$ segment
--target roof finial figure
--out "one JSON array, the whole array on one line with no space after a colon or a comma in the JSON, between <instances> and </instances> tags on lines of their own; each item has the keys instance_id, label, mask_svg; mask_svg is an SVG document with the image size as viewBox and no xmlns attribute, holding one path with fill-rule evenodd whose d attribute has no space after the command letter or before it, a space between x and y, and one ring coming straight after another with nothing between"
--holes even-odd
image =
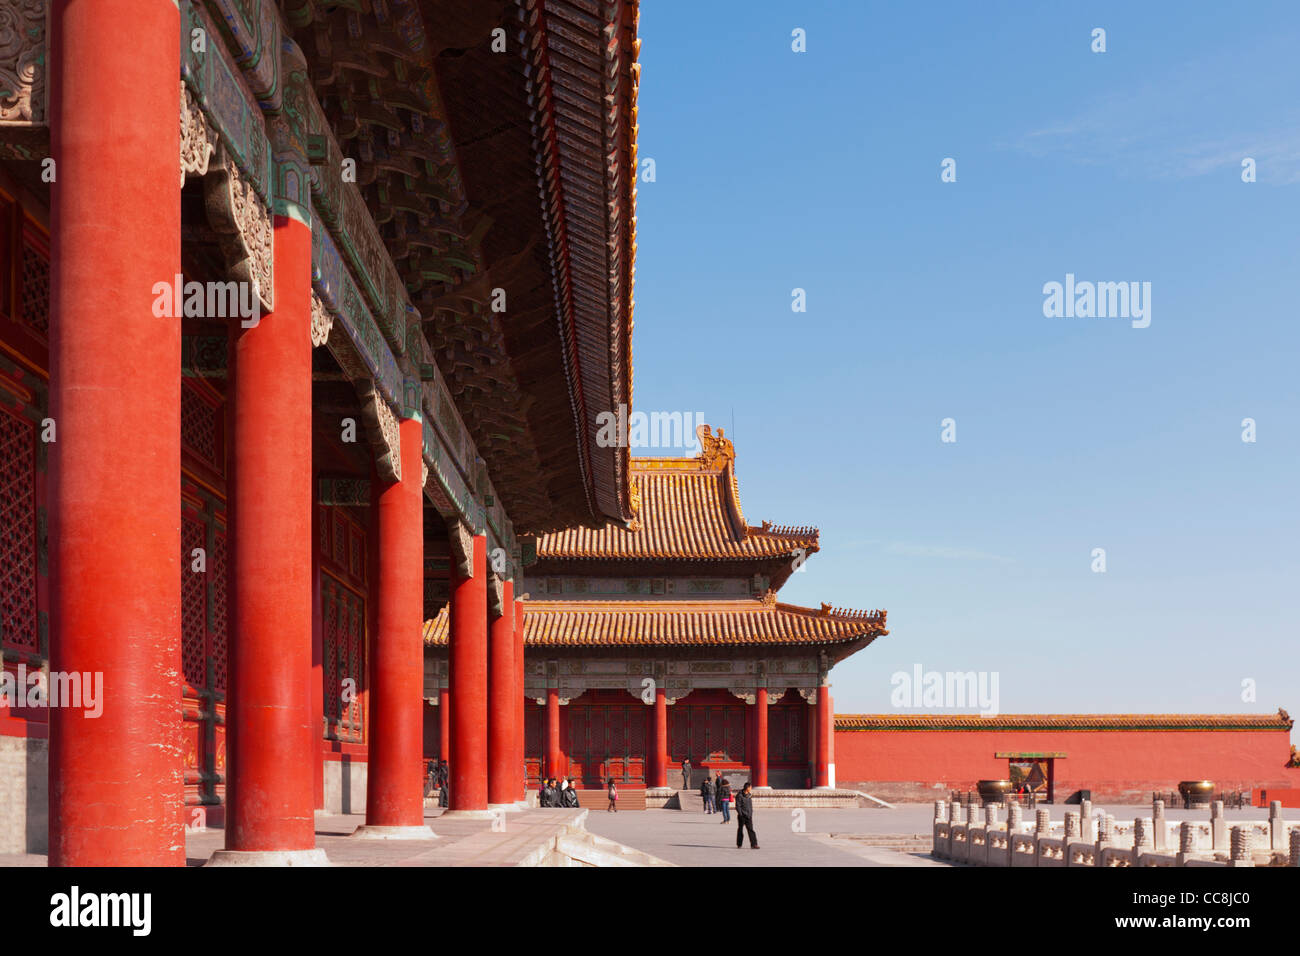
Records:
<instances>
[{"instance_id":1,"label":"roof finial figure","mask_svg":"<svg viewBox=\"0 0 1300 956\"><path fill-rule=\"evenodd\" d=\"M720 427L714 437L711 426L707 424L701 424L695 429L702 449L701 457L705 465L709 467L724 467L729 462L734 462L735 458L734 444L729 440L725 438L724 430Z\"/></svg>"}]
</instances>

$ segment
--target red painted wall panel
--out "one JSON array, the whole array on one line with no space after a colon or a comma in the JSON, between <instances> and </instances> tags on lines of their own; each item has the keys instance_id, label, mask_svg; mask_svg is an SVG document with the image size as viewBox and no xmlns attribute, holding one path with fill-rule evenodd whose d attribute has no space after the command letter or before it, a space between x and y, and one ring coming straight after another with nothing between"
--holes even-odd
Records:
<instances>
[{"instance_id":1,"label":"red painted wall panel","mask_svg":"<svg viewBox=\"0 0 1300 956\"><path fill-rule=\"evenodd\" d=\"M931 799L951 789L972 790L979 779L1005 779L1009 761L993 756L999 752L1065 752L1067 757L1055 760L1055 797L1059 802L1080 789L1091 789L1096 801L1144 802L1152 791L1175 789L1180 780L1209 779L1220 789L1290 788L1300 786L1300 769L1285 767L1290 751L1289 733L1280 731L907 731L838 731L835 738L837 779L841 786L858 787L886 799Z\"/></svg>"}]
</instances>

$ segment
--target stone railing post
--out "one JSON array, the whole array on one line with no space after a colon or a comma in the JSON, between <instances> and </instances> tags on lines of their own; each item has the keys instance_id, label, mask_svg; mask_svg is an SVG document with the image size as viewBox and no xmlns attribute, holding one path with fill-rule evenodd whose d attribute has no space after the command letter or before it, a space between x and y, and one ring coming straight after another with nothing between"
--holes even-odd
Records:
<instances>
[{"instance_id":1,"label":"stone railing post","mask_svg":"<svg viewBox=\"0 0 1300 956\"><path fill-rule=\"evenodd\" d=\"M1152 823L1151 818L1134 818L1133 847L1135 854L1150 850L1153 844L1151 833Z\"/></svg>"},{"instance_id":2,"label":"stone railing post","mask_svg":"<svg viewBox=\"0 0 1300 956\"><path fill-rule=\"evenodd\" d=\"M1231 830L1231 866L1242 867L1254 866L1252 855L1253 834L1249 826L1233 826Z\"/></svg>"},{"instance_id":3,"label":"stone railing post","mask_svg":"<svg viewBox=\"0 0 1300 956\"><path fill-rule=\"evenodd\" d=\"M1066 811L1064 819L1064 837L1068 848L1069 841L1079 839L1080 815L1078 811Z\"/></svg>"},{"instance_id":4,"label":"stone railing post","mask_svg":"<svg viewBox=\"0 0 1300 956\"><path fill-rule=\"evenodd\" d=\"M1167 848L1167 828L1165 816L1165 802L1161 799L1154 799L1153 804L1152 833L1154 850L1162 854Z\"/></svg>"},{"instance_id":5,"label":"stone railing post","mask_svg":"<svg viewBox=\"0 0 1300 956\"><path fill-rule=\"evenodd\" d=\"M1180 866L1185 865L1187 859L1195 854L1195 832L1194 825L1189 821L1185 821L1180 824L1179 831L1179 856L1178 861Z\"/></svg>"},{"instance_id":6,"label":"stone railing post","mask_svg":"<svg viewBox=\"0 0 1300 956\"><path fill-rule=\"evenodd\" d=\"M940 823L947 822L948 818L948 806L945 800L936 800L934 803L934 823Z\"/></svg>"},{"instance_id":7,"label":"stone railing post","mask_svg":"<svg viewBox=\"0 0 1300 956\"><path fill-rule=\"evenodd\" d=\"M1211 802L1211 843L1212 849L1220 851L1227 849L1228 844L1223 800Z\"/></svg>"},{"instance_id":8,"label":"stone railing post","mask_svg":"<svg viewBox=\"0 0 1300 956\"><path fill-rule=\"evenodd\" d=\"M1050 837L1050 811L1046 808L1039 808L1036 812L1036 825L1035 829L1037 838Z\"/></svg>"}]
</instances>

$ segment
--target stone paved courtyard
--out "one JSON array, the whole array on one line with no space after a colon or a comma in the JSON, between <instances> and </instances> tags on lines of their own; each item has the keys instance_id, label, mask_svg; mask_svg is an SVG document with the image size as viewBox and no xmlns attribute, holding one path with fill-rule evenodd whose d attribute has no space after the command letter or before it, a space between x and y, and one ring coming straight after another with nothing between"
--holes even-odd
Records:
<instances>
[{"instance_id":1,"label":"stone paved courtyard","mask_svg":"<svg viewBox=\"0 0 1300 956\"><path fill-rule=\"evenodd\" d=\"M799 819L791 809L761 809L756 812L756 828L761 850L735 849L735 822L722 826L719 815L670 810L625 811L618 813L536 809L507 814L504 832L493 831L490 820L440 819L442 810L428 809L425 820L439 836L431 841L377 841L353 839L349 834L365 821L362 814L316 816L317 843L336 866L517 866L537 856L544 845L585 813L587 831L683 867L722 866L948 866L920 851L903 852L850 838L857 836L916 835L928 842L933 811L930 804L907 804L888 809L811 809L802 811L802 833L793 826ZM187 863L197 867L224 843L224 831L213 829L187 834ZM44 866L47 857L36 854L0 854L0 866ZM1148 805L1109 805L1102 808L1124 821L1151 814ZM1225 810L1227 821L1263 818L1264 809ZM1208 819L1208 811L1167 810L1170 821ZM1053 820L1062 819L1066 806L1049 806Z\"/></svg>"}]
</instances>

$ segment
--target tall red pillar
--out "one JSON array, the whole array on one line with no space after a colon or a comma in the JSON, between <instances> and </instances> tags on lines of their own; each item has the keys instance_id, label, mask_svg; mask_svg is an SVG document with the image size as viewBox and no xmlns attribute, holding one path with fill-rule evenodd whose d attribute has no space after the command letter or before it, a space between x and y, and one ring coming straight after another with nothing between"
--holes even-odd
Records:
<instances>
[{"instance_id":1,"label":"tall red pillar","mask_svg":"<svg viewBox=\"0 0 1300 956\"><path fill-rule=\"evenodd\" d=\"M524 629L524 602L516 599L514 624L515 630L515 677L516 685L515 696L516 718L514 756L515 799L521 801L526 800L526 745L525 741L526 725L525 666Z\"/></svg>"},{"instance_id":2,"label":"tall red pillar","mask_svg":"<svg viewBox=\"0 0 1300 956\"><path fill-rule=\"evenodd\" d=\"M516 707L515 638L513 581L507 580L503 582L502 613L490 619L489 653L488 778L488 801L490 805L513 807L518 773L514 764Z\"/></svg>"},{"instance_id":3,"label":"tall red pillar","mask_svg":"<svg viewBox=\"0 0 1300 956\"><path fill-rule=\"evenodd\" d=\"M653 708L652 735L652 747L649 764L650 771L648 785L652 787L667 787L668 748L667 737L667 708L665 688L656 683Z\"/></svg>"},{"instance_id":4,"label":"tall red pillar","mask_svg":"<svg viewBox=\"0 0 1300 956\"><path fill-rule=\"evenodd\" d=\"M263 853L273 863L286 853L299 853L302 862L324 862L324 851L314 851L314 764L319 758L319 725L312 721L312 397L310 325L311 229L296 217L277 214L274 223L274 311L237 333L233 347L233 480L232 505L233 599L227 712L229 800L225 854L215 854L212 863L238 863L238 854Z\"/></svg>"},{"instance_id":5,"label":"tall red pillar","mask_svg":"<svg viewBox=\"0 0 1300 956\"><path fill-rule=\"evenodd\" d=\"M560 716L559 693L558 688L547 688L546 721L546 755L544 776L557 778L561 775L560 764Z\"/></svg>"},{"instance_id":6,"label":"tall red pillar","mask_svg":"<svg viewBox=\"0 0 1300 956\"><path fill-rule=\"evenodd\" d=\"M472 537L471 575L463 578L454 566L452 572L449 648L450 684L453 693L450 711L451 757L450 811L475 813L487 811L488 644L487 637L486 562L486 538L482 534Z\"/></svg>"},{"instance_id":7,"label":"tall red pillar","mask_svg":"<svg viewBox=\"0 0 1300 956\"><path fill-rule=\"evenodd\" d=\"M49 863L58 866L182 865L184 861L180 640L180 316L155 316L153 286L180 274L180 195L178 185L178 13L174 4L147 0L102 4L56 0L49 20L52 157L51 412L57 432L50 445L51 670L103 675L102 715L90 720L77 708L49 708ZM130 24L130 42L123 42L123 24Z\"/></svg>"},{"instance_id":8,"label":"tall red pillar","mask_svg":"<svg viewBox=\"0 0 1300 956\"><path fill-rule=\"evenodd\" d=\"M450 714L451 692L449 687L440 688L438 701L439 719L439 760L449 760L450 746Z\"/></svg>"},{"instance_id":9,"label":"tall red pillar","mask_svg":"<svg viewBox=\"0 0 1300 956\"><path fill-rule=\"evenodd\" d=\"M378 497L378 582L377 631L372 646L369 701L370 725L367 777L366 823L355 836L426 838L434 835L423 823L422 760L423 709L423 655L422 634L424 572L423 559L422 425L418 418L405 418L399 424L401 479L384 487Z\"/></svg>"},{"instance_id":10,"label":"tall red pillar","mask_svg":"<svg viewBox=\"0 0 1300 956\"><path fill-rule=\"evenodd\" d=\"M822 684L817 690L816 712L817 740L815 775L814 785L818 788L827 788L831 787L830 776L831 731L830 727L831 701L828 684Z\"/></svg>"},{"instance_id":11,"label":"tall red pillar","mask_svg":"<svg viewBox=\"0 0 1300 956\"><path fill-rule=\"evenodd\" d=\"M757 688L754 716L755 752L753 763L753 785L757 788L765 788L769 786L768 779L768 696L766 687Z\"/></svg>"}]
</instances>

